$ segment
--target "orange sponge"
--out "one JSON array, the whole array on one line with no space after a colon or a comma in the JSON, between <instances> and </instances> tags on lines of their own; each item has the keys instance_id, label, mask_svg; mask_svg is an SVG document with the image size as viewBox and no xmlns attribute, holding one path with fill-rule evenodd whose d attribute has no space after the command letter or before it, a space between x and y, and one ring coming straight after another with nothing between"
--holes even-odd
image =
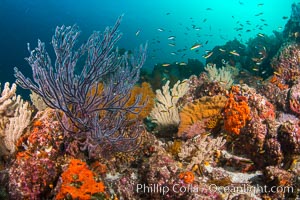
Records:
<instances>
[{"instance_id":1,"label":"orange sponge","mask_svg":"<svg viewBox=\"0 0 300 200\"><path fill-rule=\"evenodd\" d=\"M250 109L247 102L245 101L241 101L239 102L235 101L234 97L232 93L229 93L229 98L225 106L224 115L224 127L226 131L231 132L237 135L241 134L240 133L240 129L245 126L247 121L251 119L250 114Z\"/></svg>"}]
</instances>

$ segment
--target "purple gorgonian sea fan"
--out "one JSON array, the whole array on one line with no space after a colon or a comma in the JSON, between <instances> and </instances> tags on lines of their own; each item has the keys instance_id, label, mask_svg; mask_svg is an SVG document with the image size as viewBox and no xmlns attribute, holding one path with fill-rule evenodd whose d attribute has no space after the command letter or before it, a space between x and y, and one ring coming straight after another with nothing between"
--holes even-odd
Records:
<instances>
[{"instance_id":1,"label":"purple gorgonian sea fan","mask_svg":"<svg viewBox=\"0 0 300 200\"><path fill-rule=\"evenodd\" d=\"M51 59L45 48L45 44L38 39L38 46L32 51L28 43L29 56L25 58L31 67L33 72L33 81L25 77L16 67L15 70L16 83L25 89L29 89L41 96L46 104L50 107L57 110L57 115L68 136L72 136L82 145L82 149L87 150L90 152L100 144L107 143L121 151L127 151L135 148L140 129L138 128L132 128L128 131L128 121L125 117L128 112L134 113L139 103L140 99L138 96L132 105L126 105L130 97L130 91L139 78L140 70L146 59L146 49L147 45L141 46L138 52L134 55L130 55L126 52L121 55L115 46L122 34L118 30L122 17L120 16L113 27L107 27L103 33L94 31L86 42L77 48L75 46L80 32L77 25L57 27L52 38L52 44L56 57L55 62L53 67Z\"/></svg>"}]
</instances>

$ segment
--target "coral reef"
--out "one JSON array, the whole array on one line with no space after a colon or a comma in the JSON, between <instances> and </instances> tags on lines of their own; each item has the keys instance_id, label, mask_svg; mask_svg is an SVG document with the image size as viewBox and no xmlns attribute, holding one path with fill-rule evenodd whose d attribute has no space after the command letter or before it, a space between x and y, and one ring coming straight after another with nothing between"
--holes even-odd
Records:
<instances>
[{"instance_id":1,"label":"coral reef","mask_svg":"<svg viewBox=\"0 0 300 200\"><path fill-rule=\"evenodd\" d=\"M271 62L272 67L274 68L276 77L280 80L277 84L278 85L283 84L289 86L293 85L297 79L299 79L300 74L299 61L300 52L299 48L299 44L298 44L294 42L290 42L283 45L282 46L278 52L273 58Z\"/></svg>"},{"instance_id":2,"label":"coral reef","mask_svg":"<svg viewBox=\"0 0 300 200\"><path fill-rule=\"evenodd\" d=\"M10 176L9 181L9 194L10 198L15 199L21 198L22 199L40 199L43 197L47 197L51 196L50 192L56 183L59 173L59 165L58 158L60 154L60 148L63 143L62 138L63 132L56 118L55 111L49 108L44 111L38 113L31 125L31 129L28 129L24 135L18 140L17 145L18 152L15 160L10 168L9 173Z\"/></svg>"},{"instance_id":3,"label":"coral reef","mask_svg":"<svg viewBox=\"0 0 300 200\"><path fill-rule=\"evenodd\" d=\"M261 168L269 164L276 165L280 165L283 160L283 156L280 144L277 138L277 131L279 124L275 119L275 109L271 103L267 99L256 92L256 90L245 85L240 86L242 87L235 87L234 91L236 98L238 98L247 100L248 104L251 109L250 118L249 122L240 130L241 135L238 135L237 140L234 139L229 147L240 154L248 155L255 164L256 168Z\"/></svg>"},{"instance_id":4,"label":"coral reef","mask_svg":"<svg viewBox=\"0 0 300 200\"><path fill-rule=\"evenodd\" d=\"M292 112L293 113L297 115L300 115L300 101L299 103L300 97L300 84L295 84L297 85L294 85L290 88L289 93L288 99L289 107Z\"/></svg>"},{"instance_id":5,"label":"coral reef","mask_svg":"<svg viewBox=\"0 0 300 200\"><path fill-rule=\"evenodd\" d=\"M285 111L287 111L289 106L286 101L287 101L288 95L289 90L285 89L284 90L280 89L277 85L271 82L266 82L257 87L257 92L264 96L274 105L279 109L281 109ZM274 75L273 77L275 77Z\"/></svg>"},{"instance_id":6,"label":"coral reef","mask_svg":"<svg viewBox=\"0 0 300 200\"><path fill-rule=\"evenodd\" d=\"M278 131L278 139L282 145L282 151L283 151L285 155L290 157L293 155L299 155L300 153L300 131L299 122L297 123L296 124L290 121L285 121L287 122L282 123L279 128Z\"/></svg>"},{"instance_id":7,"label":"coral reef","mask_svg":"<svg viewBox=\"0 0 300 200\"><path fill-rule=\"evenodd\" d=\"M264 173L269 189L273 186L279 186L282 188L291 188L288 190L289 189L278 191L277 192L271 194L271 198L276 199L284 199L295 198L295 194L297 193L292 192L292 185L294 177L293 174L277 167L272 166L268 166L264 171Z\"/></svg>"},{"instance_id":8,"label":"coral reef","mask_svg":"<svg viewBox=\"0 0 300 200\"><path fill-rule=\"evenodd\" d=\"M48 158L42 156L47 152L43 152L32 154L28 152L18 153L17 159L11 167L9 171L10 176L9 183L9 195L11 199L40 199L43 197L47 197L55 182L58 174L58 170L56 166L56 162Z\"/></svg>"},{"instance_id":9,"label":"coral reef","mask_svg":"<svg viewBox=\"0 0 300 200\"><path fill-rule=\"evenodd\" d=\"M33 107L16 95L16 84L5 84L0 99L0 199L156 199L160 200L211 199L300 199L300 64L299 32L300 11L298 3L292 5L292 14L283 33L275 32L275 37L270 37L260 33L244 46L237 40L229 41L225 45L215 47L206 57L206 67L196 60L185 62L158 64L154 69L151 76L144 71L140 78L140 70L146 58L146 47L141 47L138 54L114 47L121 36L118 30L121 18L117 20L115 26L106 28L104 33L94 32L83 45L75 49L79 31L78 26L64 27L57 27L51 43L56 57L53 66L44 44L38 40L38 47L32 50L28 47L30 54L27 60L33 71L33 80L26 78L19 70L15 69L16 82L24 88L32 91L31 100ZM155 95L151 88L157 89Z\"/></svg>"},{"instance_id":10,"label":"coral reef","mask_svg":"<svg viewBox=\"0 0 300 200\"><path fill-rule=\"evenodd\" d=\"M157 185L160 187L164 186L168 186L169 188L173 188L172 187L175 182L177 178L177 174L179 169L175 161L171 156L167 154L165 150L161 148L157 148L155 153L150 157L147 163L143 163L142 169L145 169L142 175L144 178L146 184L150 186L153 185ZM151 199L158 199L162 198L161 193L146 193L141 196L147 197L149 194ZM170 190L169 192L165 194L166 198L166 199L170 199L174 198L176 194L175 195L174 191Z\"/></svg>"}]
</instances>

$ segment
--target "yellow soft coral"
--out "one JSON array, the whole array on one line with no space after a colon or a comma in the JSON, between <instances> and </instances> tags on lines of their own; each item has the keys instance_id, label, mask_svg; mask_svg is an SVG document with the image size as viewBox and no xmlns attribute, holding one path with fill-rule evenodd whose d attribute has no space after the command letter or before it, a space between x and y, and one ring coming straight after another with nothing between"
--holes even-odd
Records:
<instances>
[{"instance_id":1,"label":"yellow soft coral","mask_svg":"<svg viewBox=\"0 0 300 200\"><path fill-rule=\"evenodd\" d=\"M180 112L180 124L178 130L178 136L182 136L184 132L185 131L192 125L198 121L200 121L206 118L215 117L213 116L220 115L221 110L224 108L227 98L224 96L219 95L217 96L210 97L206 96L199 99L198 99L192 103L186 104Z\"/></svg>"},{"instance_id":2,"label":"yellow soft coral","mask_svg":"<svg viewBox=\"0 0 300 200\"><path fill-rule=\"evenodd\" d=\"M87 164L77 159L72 159L70 162L68 169L62 173L62 184L61 188L59 192L56 196L56 199L65 199L68 195L72 197L72 199L90 199L93 194L99 193L103 193L105 188L103 183L101 182L97 182L95 181L93 171L89 170Z\"/></svg>"},{"instance_id":3,"label":"yellow soft coral","mask_svg":"<svg viewBox=\"0 0 300 200\"><path fill-rule=\"evenodd\" d=\"M241 134L240 133L240 129L245 126L247 121L250 120L250 109L246 101L241 101L239 102L235 101L234 97L232 93L229 93L229 98L226 104L224 114L224 127L226 131L231 132L237 135Z\"/></svg>"},{"instance_id":4,"label":"yellow soft coral","mask_svg":"<svg viewBox=\"0 0 300 200\"><path fill-rule=\"evenodd\" d=\"M136 106L138 107L133 111L136 113L128 113L126 117L130 120L142 120L147 117L154 106L154 103L155 95L152 89L150 84L146 82L142 82L141 86L134 86L130 92L130 96L129 99L125 98L127 102L126 101L125 107L132 107L140 94L140 100L138 104ZM91 88L91 89L88 93L89 96L98 95L103 95L101 94L103 91L104 87L102 83L100 83ZM101 111L100 116L105 114L105 111Z\"/></svg>"},{"instance_id":5,"label":"yellow soft coral","mask_svg":"<svg viewBox=\"0 0 300 200\"><path fill-rule=\"evenodd\" d=\"M138 95L142 95L140 97L140 101L138 105L136 106L140 106L133 111L138 113L139 114L129 113L128 112L127 119L136 119L141 120L147 117L154 106L154 102L155 96L154 92L153 92L150 84L146 82L143 82L140 87L138 86L133 87L133 88L130 93L130 97L127 103L126 104L128 107L134 104Z\"/></svg>"}]
</instances>

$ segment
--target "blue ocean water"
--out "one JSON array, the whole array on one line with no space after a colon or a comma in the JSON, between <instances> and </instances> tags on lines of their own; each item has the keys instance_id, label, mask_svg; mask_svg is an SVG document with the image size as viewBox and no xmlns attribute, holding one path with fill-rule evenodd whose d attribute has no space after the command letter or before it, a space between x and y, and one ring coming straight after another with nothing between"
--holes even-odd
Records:
<instances>
[{"instance_id":1,"label":"blue ocean water","mask_svg":"<svg viewBox=\"0 0 300 200\"><path fill-rule=\"evenodd\" d=\"M186 61L190 58L198 59L204 62L203 54L217 45L222 45L235 38L244 43L251 37L255 37L259 33L271 35L273 30L282 31L290 15L292 3L297 2L293 0L216 0L212 1L192 0L181 1L177 0L112 0L108 1L100 0L47 0L42 1L32 0L0 0L0 82L14 82L13 69L16 66L27 75L31 75L31 69L23 58L29 55L27 48L27 42L31 43L32 49L36 46L38 38L45 42L48 50L52 48L50 42L56 26L78 24L82 31L81 40L83 41L95 30L103 31L106 26L112 26L119 15L124 14L123 20L120 29L124 34L117 46L131 50L148 41L148 58L143 68L153 69L154 64ZM196 43L203 45L197 51L189 49Z\"/></svg>"}]
</instances>

